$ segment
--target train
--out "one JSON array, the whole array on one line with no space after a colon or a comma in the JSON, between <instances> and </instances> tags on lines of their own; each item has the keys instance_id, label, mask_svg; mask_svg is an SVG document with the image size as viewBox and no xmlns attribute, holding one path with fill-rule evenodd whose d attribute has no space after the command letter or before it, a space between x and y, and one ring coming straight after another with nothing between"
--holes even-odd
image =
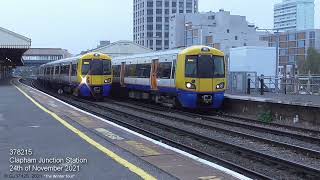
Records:
<instances>
[{"instance_id":1,"label":"train","mask_svg":"<svg viewBox=\"0 0 320 180\"><path fill-rule=\"evenodd\" d=\"M59 60L48 63L40 66L38 72L37 80L46 87L58 89L60 93L65 92L71 93L76 96L101 98L102 97L108 97L110 94L112 83L112 74L111 57L106 54L100 53L89 53L82 55L74 57Z\"/></svg>"},{"instance_id":2,"label":"train","mask_svg":"<svg viewBox=\"0 0 320 180\"><path fill-rule=\"evenodd\" d=\"M226 80L226 64L223 52L214 48L206 46L191 46L193 47L175 49L121 57L115 57L112 61L113 76L112 89L117 94L123 94L130 98L139 99L151 100L157 103L169 106L180 107L191 109L197 109L206 108L215 109L220 108L223 102L227 83Z\"/></svg>"}]
</instances>

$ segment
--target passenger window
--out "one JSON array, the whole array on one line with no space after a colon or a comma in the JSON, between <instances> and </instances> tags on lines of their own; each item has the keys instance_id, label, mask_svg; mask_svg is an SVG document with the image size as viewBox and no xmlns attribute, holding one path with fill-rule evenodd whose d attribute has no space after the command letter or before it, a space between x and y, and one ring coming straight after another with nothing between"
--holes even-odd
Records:
<instances>
[{"instance_id":1,"label":"passenger window","mask_svg":"<svg viewBox=\"0 0 320 180\"><path fill-rule=\"evenodd\" d=\"M137 67L137 77L140 78L148 78L150 77L151 65L152 64L138 64Z\"/></svg>"},{"instance_id":2,"label":"passenger window","mask_svg":"<svg viewBox=\"0 0 320 180\"><path fill-rule=\"evenodd\" d=\"M176 60L173 60L172 65L173 63L172 73L171 77L173 78L171 79L175 79L176 65Z\"/></svg>"},{"instance_id":3,"label":"passenger window","mask_svg":"<svg viewBox=\"0 0 320 180\"><path fill-rule=\"evenodd\" d=\"M112 67L113 71L113 76L116 77L120 77L120 75L121 65L116 65Z\"/></svg>"},{"instance_id":4,"label":"passenger window","mask_svg":"<svg viewBox=\"0 0 320 180\"><path fill-rule=\"evenodd\" d=\"M129 64L131 65L127 65L126 68L126 75L124 76L129 77L136 77L136 65L134 64Z\"/></svg>"},{"instance_id":5,"label":"passenger window","mask_svg":"<svg viewBox=\"0 0 320 180\"><path fill-rule=\"evenodd\" d=\"M161 79L170 79L171 72L172 62L160 62L159 65L158 73L158 77Z\"/></svg>"},{"instance_id":6,"label":"passenger window","mask_svg":"<svg viewBox=\"0 0 320 180\"><path fill-rule=\"evenodd\" d=\"M77 64L72 64L72 69L71 76L76 76L77 74Z\"/></svg>"}]
</instances>

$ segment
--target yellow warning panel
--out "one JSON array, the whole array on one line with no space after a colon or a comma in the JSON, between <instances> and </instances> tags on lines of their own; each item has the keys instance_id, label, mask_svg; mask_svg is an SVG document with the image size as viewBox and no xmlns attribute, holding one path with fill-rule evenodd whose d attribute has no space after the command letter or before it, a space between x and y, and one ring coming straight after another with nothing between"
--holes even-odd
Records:
<instances>
[{"instance_id":1,"label":"yellow warning panel","mask_svg":"<svg viewBox=\"0 0 320 180\"><path fill-rule=\"evenodd\" d=\"M221 179L216 176L206 176L204 177L199 177L198 180L219 180Z\"/></svg>"},{"instance_id":2,"label":"yellow warning panel","mask_svg":"<svg viewBox=\"0 0 320 180\"><path fill-rule=\"evenodd\" d=\"M128 144L135 149L143 153L145 157L146 156L156 156L161 154L155 150L150 148L150 147L145 146L143 143L135 141L126 141L127 145Z\"/></svg>"},{"instance_id":3,"label":"yellow warning panel","mask_svg":"<svg viewBox=\"0 0 320 180\"><path fill-rule=\"evenodd\" d=\"M103 128L96 128L95 130L100 133L109 138L113 140L122 140L125 139L120 136L116 134L114 134L114 133Z\"/></svg>"}]
</instances>

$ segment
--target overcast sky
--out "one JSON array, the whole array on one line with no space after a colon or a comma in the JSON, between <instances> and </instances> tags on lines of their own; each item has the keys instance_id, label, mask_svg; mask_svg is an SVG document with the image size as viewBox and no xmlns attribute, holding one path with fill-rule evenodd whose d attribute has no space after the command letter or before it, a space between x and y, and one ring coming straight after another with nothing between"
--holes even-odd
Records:
<instances>
[{"instance_id":1,"label":"overcast sky","mask_svg":"<svg viewBox=\"0 0 320 180\"><path fill-rule=\"evenodd\" d=\"M133 0L39 0L1 0L0 5L1 9L0 14L0 26L31 38L33 47L59 47L67 49L73 54L78 53L82 50L93 48L98 44L99 40L109 40L113 41L122 40L132 40L132 22ZM199 12L224 10L231 11L231 14L247 16L247 20L252 23L261 28L272 28L273 24L273 4L277 2L281 2L281 0L199 0ZM320 0L316 0L315 23L317 29L320 25Z\"/></svg>"}]
</instances>

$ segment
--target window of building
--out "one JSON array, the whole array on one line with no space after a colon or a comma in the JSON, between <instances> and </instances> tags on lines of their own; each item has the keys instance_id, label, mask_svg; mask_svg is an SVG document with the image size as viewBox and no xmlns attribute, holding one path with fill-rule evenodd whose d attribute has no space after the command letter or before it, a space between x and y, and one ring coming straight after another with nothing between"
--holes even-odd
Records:
<instances>
[{"instance_id":1,"label":"window of building","mask_svg":"<svg viewBox=\"0 0 320 180\"><path fill-rule=\"evenodd\" d=\"M170 79L171 71L172 62L161 62L160 64L159 62L158 77L161 79Z\"/></svg>"},{"instance_id":2,"label":"window of building","mask_svg":"<svg viewBox=\"0 0 320 180\"><path fill-rule=\"evenodd\" d=\"M304 32L299 33L297 35L297 39L301 40L302 39L306 39L306 33Z\"/></svg>"},{"instance_id":3,"label":"window of building","mask_svg":"<svg viewBox=\"0 0 320 180\"><path fill-rule=\"evenodd\" d=\"M153 22L153 17L147 17L147 22Z\"/></svg>"},{"instance_id":4,"label":"window of building","mask_svg":"<svg viewBox=\"0 0 320 180\"><path fill-rule=\"evenodd\" d=\"M156 40L156 44L157 46L162 45L162 41L160 40Z\"/></svg>"},{"instance_id":5,"label":"window of building","mask_svg":"<svg viewBox=\"0 0 320 180\"><path fill-rule=\"evenodd\" d=\"M153 10L152 9L148 9L147 11L147 15L152 15L153 14Z\"/></svg>"},{"instance_id":6,"label":"window of building","mask_svg":"<svg viewBox=\"0 0 320 180\"><path fill-rule=\"evenodd\" d=\"M288 62L291 64L295 64L295 57L297 56L291 55L290 54Z\"/></svg>"},{"instance_id":7,"label":"window of building","mask_svg":"<svg viewBox=\"0 0 320 180\"><path fill-rule=\"evenodd\" d=\"M165 17L165 22L168 23L169 21L169 17Z\"/></svg>"},{"instance_id":8,"label":"window of building","mask_svg":"<svg viewBox=\"0 0 320 180\"><path fill-rule=\"evenodd\" d=\"M288 49L280 49L280 53L279 51L280 56L284 56L288 55Z\"/></svg>"},{"instance_id":9,"label":"window of building","mask_svg":"<svg viewBox=\"0 0 320 180\"><path fill-rule=\"evenodd\" d=\"M297 54L301 54L299 55L303 54L304 56L305 52L305 48L298 48L297 50Z\"/></svg>"},{"instance_id":10,"label":"window of building","mask_svg":"<svg viewBox=\"0 0 320 180\"><path fill-rule=\"evenodd\" d=\"M280 38L279 36L280 41L287 41L287 35L280 35Z\"/></svg>"},{"instance_id":11,"label":"window of building","mask_svg":"<svg viewBox=\"0 0 320 180\"><path fill-rule=\"evenodd\" d=\"M162 17L156 17L156 22L162 22Z\"/></svg>"},{"instance_id":12,"label":"window of building","mask_svg":"<svg viewBox=\"0 0 320 180\"><path fill-rule=\"evenodd\" d=\"M213 37L211 36L206 36L206 44L212 44L213 42Z\"/></svg>"},{"instance_id":13,"label":"window of building","mask_svg":"<svg viewBox=\"0 0 320 180\"><path fill-rule=\"evenodd\" d=\"M173 1L172 3L172 7L176 7L177 6L177 2Z\"/></svg>"},{"instance_id":14,"label":"window of building","mask_svg":"<svg viewBox=\"0 0 320 180\"><path fill-rule=\"evenodd\" d=\"M296 48L291 48L287 51L290 52L287 54L291 55L295 55L296 53Z\"/></svg>"},{"instance_id":15,"label":"window of building","mask_svg":"<svg viewBox=\"0 0 320 180\"><path fill-rule=\"evenodd\" d=\"M315 48L315 40L314 39L310 39L309 41L309 45L310 47Z\"/></svg>"},{"instance_id":16,"label":"window of building","mask_svg":"<svg viewBox=\"0 0 320 180\"><path fill-rule=\"evenodd\" d=\"M165 7L169 7L169 1L166 1L165 3Z\"/></svg>"},{"instance_id":17,"label":"window of building","mask_svg":"<svg viewBox=\"0 0 320 180\"><path fill-rule=\"evenodd\" d=\"M157 38L161 38L162 37L162 33L160 32L156 32L156 36Z\"/></svg>"},{"instance_id":18,"label":"window of building","mask_svg":"<svg viewBox=\"0 0 320 180\"><path fill-rule=\"evenodd\" d=\"M169 9L165 9L165 14L168 15L169 13Z\"/></svg>"},{"instance_id":19,"label":"window of building","mask_svg":"<svg viewBox=\"0 0 320 180\"><path fill-rule=\"evenodd\" d=\"M311 39L315 39L315 33L316 32L312 31L310 32L309 33L309 38Z\"/></svg>"},{"instance_id":20,"label":"window of building","mask_svg":"<svg viewBox=\"0 0 320 180\"><path fill-rule=\"evenodd\" d=\"M147 7L153 7L153 1L148 1L147 3Z\"/></svg>"},{"instance_id":21,"label":"window of building","mask_svg":"<svg viewBox=\"0 0 320 180\"><path fill-rule=\"evenodd\" d=\"M291 41L296 40L296 34L289 34L288 36L288 40Z\"/></svg>"},{"instance_id":22,"label":"window of building","mask_svg":"<svg viewBox=\"0 0 320 180\"><path fill-rule=\"evenodd\" d=\"M165 40L164 42L165 46L169 46L169 40Z\"/></svg>"},{"instance_id":23,"label":"window of building","mask_svg":"<svg viewBox=\"0 0 320 180\"><path fill-rule=\"evenodd\" d=\"M162 1L156 1L156 6L158 7L162 7Z\"/></svg>"},{"instance_id":24,"label":"window of building","mask_svg":"<svg viewBox=\"0 0 320 180\"><path fill-rule=\"evenodd\" d=\"M156 9L156 14L162 14L162 9Z\"/></svg>"},{"instance_id":25,"label":"window of building","mask_svg":"<svg viewBox=\"0 0 320 180\"><path fill-rule=\"evenodd\" d=\"M280 48L287 48L288 47L288 43L286 42L280 42L279 44Z\"/></svg>"},{"instance_id":26,"label":"window of building","mask_svg":"<svg viewBox=\"0 0 320 180\"><path fill-rule=\"evenodd\" d=\"M300 48L305 47L305 40L299 40L298 43L298 47Z\"/></svg>"},{"instance_id":27,"label":"window of building","mask_svg":"<svg viewBox=\"0 0 320 180\"><path fill-rule=\"evenodd\" d=\"M157 24L156 26L156 30L162 30L162 25L161 24Z\"/></svg>"},{"instance_id":28,"label":"window of building","mask_svg":"<svg viewBox=\"0 0 320 180\"><path fill-rule=\"evenodd\" d=\"M147 30L153 30L153 25L147 25Z\"/></svg>"},{"instance_id":29,"label":"window of building","mask_svg":"<svg viewBox=\"0 0 320 180\"><path fill-rule=\"evenodd\" d=\"M230 33L230 31L231 30L227 29L227 33Z\"/></svg>"},{"instance_id":30,"label":"window of building","mask_svg":"<svg viewBox=\"0 0 320 180\"><path fill-rule=\"evenodd\" d=\"M209 21L210 20L214 20L215 19L215 15L210 15L212 16L208 16Z\"/></svg>"},{"instance_id":31,"label":"window of building","mask_svg":"<svg viewBox=\"0 0 320 180\"><path fill-rule=\"evenodd\" d=\"M235 40L238 40L238 36L235 36Z\"/></svg>"},{"instance_id":32,"label":"window of building","mask_svg":"<svg viewBox=\"0 0 320 180\"><path fill-rule=\"evenodd\" d=\"M288 43L288 47L297 47L297 42L295 41L289 41Z\"/></svg>"},{"instance_id":33,"label":"window of building","mask_svg":"<svg viewBox=\"0 0 320 180\"><path fill-rule=\"evenodd\" d=\"M176 13L176 9L172 9L172 14Z\"/></svg>"}]
</instances>

